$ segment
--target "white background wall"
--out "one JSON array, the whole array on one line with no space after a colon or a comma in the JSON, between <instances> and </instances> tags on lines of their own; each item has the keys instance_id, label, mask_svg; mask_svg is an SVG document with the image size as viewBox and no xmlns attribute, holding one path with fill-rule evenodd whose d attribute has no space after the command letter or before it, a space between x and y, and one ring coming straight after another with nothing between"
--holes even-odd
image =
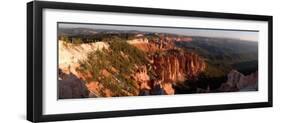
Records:
<instances>
[{"instance_id":1,"label":"white background wall","mask_svg":"<svg viewBox=\"0 0 281 123\"><path fill-rule=\"evenodd\" d=\"M204 112L162 115L144 116L103 119L72 121L78 123L102 122L115 123L120 122L124 123L143 122L157 122L166 123L170 122L201 123L210 123L214 122L219 123L236 123L253 122L257 123L261 122L280 122L281 120L280 116L281 112L281 68L281 55L278 54L281 53L281 38L279 34L281 33L281 24L280 3L276 0L206 0L91 0L98 4L120 5L148 7L162 8L205 11L238 13L251 14L257 14L274 15L274 47L274 71L274 108L245 109L241 110ZM26 3L30 0L2 0L0 6L1 11L0 28L0 58L1 56L0 65L0 122L3 123L7 122L16 123L21 123L28 122L25 120L26 104ZM80 0L84 2L88 0Z\"/></svg>"}]
</instances>

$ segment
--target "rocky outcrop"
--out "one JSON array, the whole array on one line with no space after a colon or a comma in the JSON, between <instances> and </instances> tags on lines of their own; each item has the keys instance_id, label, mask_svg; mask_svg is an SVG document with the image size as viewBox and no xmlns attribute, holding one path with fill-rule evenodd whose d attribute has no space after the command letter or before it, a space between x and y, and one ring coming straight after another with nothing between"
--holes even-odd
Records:
<instances>
[{"instance_id":1,"label":"rocky outcrop","mask_svg":"<svg viewBox=\"0 0 281 123\"><path fill-rule=\"evenodd\" d=\"M111 97L113 95L111 90L107 89L109 88L104 88L104 86L97 81L90 81L86 83L86 86L89 91L89 96L90 98L103 97Z\"/></svg>"},{"instance_id":2,"label":"rocky outcrop","mask_svg":"<svg viewBox=\"0 0 281 123\"><path fill-rule=\"evenodd\" d=\"M128 41L128 43L132 45L145 52L149 52L152 53L160 49L158 47L156 44L142 41L138 42L132 41Z\"/></svg>"},{"instance_id":3,"label":"rocky outcrop","mask_svg":"<svg viewBox=\"0 0 281 123\"><path fill-rule=\"evenodd\" d=\"M180 40L180 38L165 37L167 38L162 37L162 38L155 40L157 39L153 40L149 40L145 38L140 38L132 40L126 41L130 44L145 52L153 53L157 51L165 51L175 48L174 42ZM189 39L188 39L186 40L191 40Z\"/></svg>"},{"instance_id":4,"label":"rocky outcrop","mask_svg":"<svg viewBox=\"0 0 281 123\"><path fill-rule=\"evenodd\" d=\"M151 89L149 81L150 81L150 77L149 77L147 72L147 68L144 64L144 66L137 67L137 69L133 76L134 80L138 83L140 91L141 90L149 90Z\"/></svg>"},{"instance_id":5,"label":"rocky outcrop","mask_svg":"<svg viewBox=\"0 0 281 123\"><path fill-rule=\"evenodd\" d=\"M227 82L222 84L220 88L217 90L226 92L235 91L253 91L258 90L258 73L257 71L253 73L246 76L236 70L232 70L227 76L228 77Z\"/></svg>"},{"instance_id":6,"label":"rocky outcrop","mask_svg":"<svg viewBox=\"0 0 281 123\"><path fill-rule=\"evenodd\" d=\"M59 91L59 99L64 99L81 98L85 98L89 97L89 92L86 86L85 85L85 81L82 80L78 78L73 74L72 73L66 74L60 70L59 71L58 89Z\"/></svg>"},{"instance_id":7,"label":"rocky outcrop","mask_svg":"<svg viewBox=\"0 0 281 123\"><path fill-rule=\"evenodd\" d=\"M175 91L172 83L163 83L162 85L163 91L164 89L165 94L170 95L174 95L175 93Z\"/></svg>"},{"instance_id":8,"label":"rocky outcrop","mask_svg":"<svg viewBox=\"0 0 281 123\"><path fill-rule=\"evenodd\" d=\"M59 56L58 62L59 70L59 81L58 79L59 97L60 99L75 98L91 97L95 97L99 96L100 86L98 83L92 82L86 82L87 78L91 78L92 77L90 73L81 73L76 69L80 67L80 65L79 61L81 61L87 59L87 57L88 53L94 51L104 49L102 48L108 49L109 45L107 43L101 42L90 43L80 44L73 44L62 41L59 41ZM104 90L105 92L109 92L105 89Z\"/></svg>"},{"instance_id":9,"label":"rocky outcrop","mask_svg":"<svg viewBox=\"0 0 281 123\"><path fill-rule=\"evenodd\" d=\"M108 49L109 45L107 43L101 42L92 43L84 44L75 44L67 43L63 41L59 41L59 46L58 57L59 55L58 61L59 67L64 73L68 73L69 74L70 72L77 76L79 76L79 73L77 73L76 68L78 68L80 66L79 61L85 60L87 57L88 53L94 51L104 49L102 48Z\"/></svg>"}]
</instances>

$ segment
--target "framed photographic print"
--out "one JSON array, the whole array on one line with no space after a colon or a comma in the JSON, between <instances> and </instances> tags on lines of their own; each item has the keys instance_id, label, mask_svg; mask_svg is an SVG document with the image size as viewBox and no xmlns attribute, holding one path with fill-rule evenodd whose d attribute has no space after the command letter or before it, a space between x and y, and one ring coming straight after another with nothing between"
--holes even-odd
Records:
<instances>
[{"instance_id":1,"label":"framed photographic print","mask_svg":"<svg viewBox=\"0 0 281 123\"><path fill-rule=\"evenodd\" d=\"M223 13L147 8L87 4L38 1L34 1L27 4L27 109L27 120L35 122L100 118L145 115L192 112L249 108L272 107L272 16Z\"/></svg>"}]
</instances>

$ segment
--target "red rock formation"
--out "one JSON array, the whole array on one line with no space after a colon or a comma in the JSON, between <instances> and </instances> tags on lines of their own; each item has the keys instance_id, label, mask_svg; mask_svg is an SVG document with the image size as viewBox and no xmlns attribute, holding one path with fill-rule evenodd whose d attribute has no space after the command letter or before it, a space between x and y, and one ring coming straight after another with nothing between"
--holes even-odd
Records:
<instances>
[{"instance_id":1,"label":"red rock formation","mask_svg":"<svg viewBox=\"0 0 281 123\"><path fill-rule=\"evenodd\" d=\"M173 38L162 37L161 39L156 40L152 40L148 41L147 39L143 39L139 41L134 40L130 41L127 42L132 45L145 52L153 53L157 51L164 51L169 50L175 48L174 44L174 40L175 41L177 40Z\"/></svg>"},{"instance_id":2,"label":"red rock formation","mask_svg":"<svg viewBox=\"0 0 281 123\"><path fill-rule=\"evenodd\" d=\"M163 83L162 86L165 93L165 94L170 95L176 94L175 93L175 91L172 85L172 83Z\"/></svg>"},{"instance_id":3,"label":"red rock formation","mask_svg":"<svg viewBox=\"0 0 281 123\"><path fill-rule=\"evenodd\" d=\"M131 43L129 43L141 50L145 52L154 52L158 49L157 46L150 43L144 43L146 42L142 43L133 43L135 44Z\"/></svg>"},{"instance_id":4,"label":"red rock formation","mask_svg":"<svg viewBox=\"0 0 281 123\"><path fill-rule=\"evenodd\" d=\"M100 83L96 81L92 81L88 83L86 83L86 87L87 87L90 93L89 92L89 97L98 97L101 89L99 84Z\"/></svg>"},{"instance_id":5,"label":"red rock formation","mask_svg":"<svg viewBox=\"0 0 281 123\"><path fill-rule=\"evenodd\" d=\"M141 66L137 68L137 70L133 76L134 79L138 84L140 90L149 90L151 89L149 81L150 81L150 78L147 73L147 67L145 66Z\"/></svg>"},{"instance_id":6,"label":"red rock formation","mask_svg":"<svg viewBox=\"0 0 281 123\"><path fill-rule=\"evenodd\" d=\"M206 66L204 60L198 56L199 55L193 53L189 53L175 47L174 42L175 41L192 41L192 38L187 37L183 38L182 38L163 37L158 40L153 40L143 43L130 43L135 46L139 49L143 51L147 52L152 55L151 56L150 60L152 61L153 68L154 68L156 72L164 82L171 82L182 81L188 78L191 78L196 76L205 69ZM155 52L159 52L163 54L165 55L159 55L155 54Z\"/></svg>"},{"instance_id":7,"label":"red rock formation","mask_svg":"<svg viewBox=\"0 0 281 123\"><path fill-rule=\"evenodd\" d=\"M205 70L206 65L203 59L196 54L187 52L175 47L174 42L177 41L192 41L192 38L185 38L183 39L181 38L162 37L157 40L151 40L147 42L131 42L130 44L145 52L149 54L148 60L150 63L145 70L149 69L153 69L156 73L156 80L151 80L150 84L148 79L144 81L142 78L147 78L147 72L143 73L136 72L135 77L136 81L142 80L141 84L141 90L151 90L156 93L162 93L159 89L155 92L154 88L158 88L162 89L167 94L174 94L174 90L172 86L172 83L184 81L184 80L195 77Z\"/></svg>"},{"instance_id":8,"label":"red rock formation","mask_svg":"<svg viewBox=\"0 0 281 123\"><path fill-rule=\"evenodd\" d=\"M204 71L206 67L206 65L203 59L197 55L193 53L189 53L178 49L174 49L169 51L161 52L164 54L156 54L150 55L150 58L151 64L144 66L136 66L137 70L133 76L134 80L138 83L139 87L140 90L149 91L153 94L158 94L162 93L169 94L174 94L175 92L172 85L177 82L181 82L185 80L190 78L197 77L200 73ZM153 70L155 73L155 77L153 77L157 79L150 80L152 79L148 76L148 70Z\"/></svg>"},{"instance_id":9,"label":"red rock formation","mask_svg":"<svg viewBox=\"0 0 281 123\"><path fill-rule=\"evenodd\" d=\"M181 51L179 50L174 50L172 51L168 51L168 53L164 55L156 55L152 57L153 63L153 67L157 75L161 75L158 77L164 82L174 82L183 81L189 78L191 78L195 77L205 70L206 66L206 65L203 59L198 56L198 55Z\"/></svg>"}]
</instances>

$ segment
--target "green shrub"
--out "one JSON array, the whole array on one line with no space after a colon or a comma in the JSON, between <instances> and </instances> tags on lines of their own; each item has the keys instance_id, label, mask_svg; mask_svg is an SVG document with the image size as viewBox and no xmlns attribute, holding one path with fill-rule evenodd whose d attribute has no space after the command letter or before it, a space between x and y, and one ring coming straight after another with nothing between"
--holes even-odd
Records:
<instances>
[{"instance_id":1,"label":"green shrub","mask_svg":"<svg viewBox=\"0 0 281 123\"><path fill-rule=\"evenodd\" d=\"M127 94L123 92L126 91L132 94L136 95L136 91L135 91L137 88L135 82L130 78L129 78L133 73L135 68L133 67L136 65L145 65L147 62L146 58L145 53L141 51L135 47L127 43L127 42L116 39L116 40L108 42L109 44L109 50L105 49L94 51L89 53L87 57L87 60L83 61L80 61L81 67L80 71L89 71L93 77L92 80L98 81L104 85L102 86L104 86L112 91L114 96L123 96ZM105 76L101 74L102 69L103 70L107 70L110 74L110 76L105 77ZM112 68L116 69L118 71L113 71Z\"/></svg>"}]
</instances>

